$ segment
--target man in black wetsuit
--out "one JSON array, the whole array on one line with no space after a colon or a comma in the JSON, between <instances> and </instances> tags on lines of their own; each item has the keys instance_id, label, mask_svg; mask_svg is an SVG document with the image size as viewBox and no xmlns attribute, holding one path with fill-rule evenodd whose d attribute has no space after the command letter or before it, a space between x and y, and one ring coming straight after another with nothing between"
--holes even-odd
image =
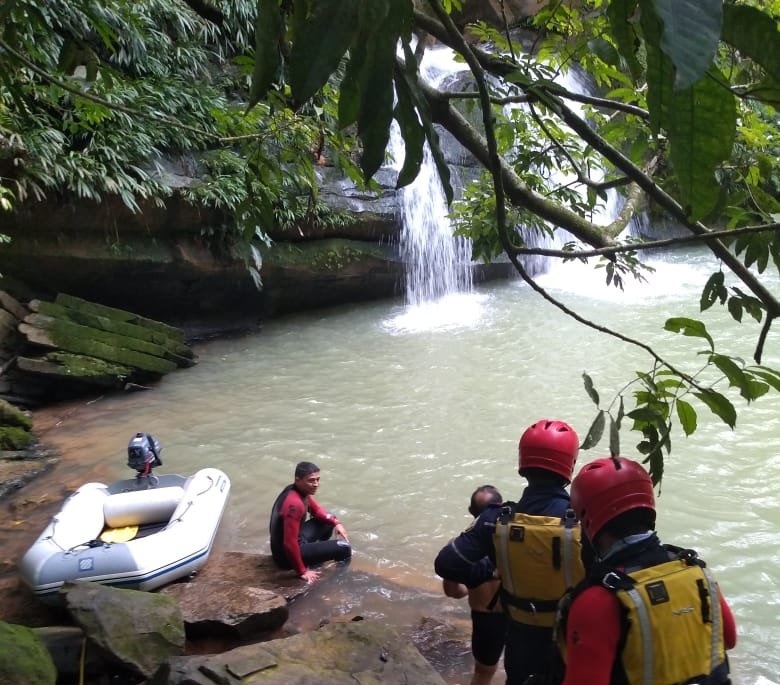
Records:
<instances>
[{"instance_id":1,"label":"man in black wetsuit","mask_svg":"<svg viewBox=\"0 0 780 685\"><path fill-rule=\"evenodd\" d=\"M300 462L295 469L294 482L283 490L277 498L272 508L269 527L270 540L273 559L280 568L294 569L300 577L310 583L319 578L320 572L309 567L329 560L342 561L349 559L352 552L345 527L333 514L329 513L314 500L313 496L320 486L320 468L310 462ZM333 533L338 537L335 541L331 539Z\"/></svg>"}]
</instances>

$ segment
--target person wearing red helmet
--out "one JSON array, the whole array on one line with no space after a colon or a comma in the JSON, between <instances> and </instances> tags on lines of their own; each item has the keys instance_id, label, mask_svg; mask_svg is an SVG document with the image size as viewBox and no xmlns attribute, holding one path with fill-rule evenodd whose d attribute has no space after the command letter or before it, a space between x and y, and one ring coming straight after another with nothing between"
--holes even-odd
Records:
<instances>
[{"instance_id":1,"label":"person wearing red helmet","mask_svg":"<svg viewBox=\"0 0 780 685\"><path fill-rule=\"evenodd\" d=\"M507 685L523 685L529 677L546 672L550 656L555 609L561 596L580 581L584 574L580 557L580 540L579 527L570 508L570 499L566 487L571 479L579 448L579 439L573 428L563 421L544 419L534 423L524 431L518 446L518 472L528 483L518 501L489 506L470 527L443 547L437 555L434 565L437 574L445 580L464 584L468 588L476 587L492 577L496 568L501 580L500 598L508 619L504 659Z\"/></svg>"},{"instance_id":2,"label":"person wearing red helmet","mask_svg":"<svg viewBox=\"0 0 780 685\"><path fill-rule=\"evenodd\" d=\"M571 486L571 504L581 523L584 539L593 547L594 561L584 581L562 600L554 629L563 661L563 685L671 685L689 682L711 685L725 685L730 681L726 651L736 645L736 629L733 615L709 569L693 550L662 544L654 531L656 514L653 484L645 469L638 463L622 456L597 459L583 466Z\"/></svg>"}]
</instances>

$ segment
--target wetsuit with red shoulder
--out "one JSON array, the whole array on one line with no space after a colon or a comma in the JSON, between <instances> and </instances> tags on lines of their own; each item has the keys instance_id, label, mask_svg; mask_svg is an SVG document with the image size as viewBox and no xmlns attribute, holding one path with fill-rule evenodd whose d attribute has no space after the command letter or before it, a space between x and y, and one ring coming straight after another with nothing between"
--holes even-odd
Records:
<instances>
[{"instance_id":1,"label":"wetsuit with red shoulder","mask_svg":"<svg viewBox=\"0 0 780 685\"><path fill-rule=\"evenodd\" d=\"M305 497L291 484L278 496L272 511L270 529L270 537L272 554L276 563L283 568L292 568L301 576L307 569L307 563L320 563L327 559L341 560L350 556L351 551L347 543L328 540L333 528L341 523L334 515L329 513L310 496ZM316 549L325 558L314 558L312 554L302 554L302 546L316 545L304 551L314 553ZM310 521L318 525L305 527L307 515L311 517ZM326 541L330 542L327 546L318 544Z\"/></svg>"},{"instance_id":2,"label":"wetsuit with red shoulder","mask_svg":"<svg viewBox=\"0 0 780 685\"><path fill-rule=\"evenodd\" d=\"M625 611L614 591L600 584L591 583L588 587L578 592L566 612L563 637L565 644L565 674L562 685L614 685L625 681L625 675L621 675L620 666L621 652L625 645ZM737 637L735 620L728 604L722 594L718 592L724 647L729 650L735 646ZM648 543L657 547L650 551L658 554L662 548L653 535ZM624 553L622 563L613 567L618 569L625 568L627 559Z\"/></svg>"},{"instance_id":3,"label":"wetsuit with red shoulder","mask_svg":"<svg viewBox=\"0 0 780 685\"><path fill-rule=\"evenodd\" d=\"M563 685L609 685L612 681L612 671L617 658L622 635L622 607L613 592L601 586L593 586L582 592L572 606L567 620L566 639L566 672ZM725 599L721 595L720 604L723 621L724 641L728 650L736 645L736 627L733 615Z\"/></svg>"}]
</instances>

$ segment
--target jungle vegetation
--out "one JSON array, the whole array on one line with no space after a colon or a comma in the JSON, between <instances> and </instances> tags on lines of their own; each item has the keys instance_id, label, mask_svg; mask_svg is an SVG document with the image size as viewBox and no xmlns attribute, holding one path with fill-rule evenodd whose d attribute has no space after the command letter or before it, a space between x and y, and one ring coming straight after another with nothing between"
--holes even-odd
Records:
<instances>
[{"instance_id":1,"label":"jungle vegetation","mask_svg":"<svg viewBox=\"0 0 780 685\"><path fill-rule=\"evenodd\" d=\"M733 428L738 414L735 401L750 402L780 389L780 371L762 362L780 307L775 282L780 268L779 191L780 0L548 0L529 16L510 17L503 2L462 4L460 0L161 0L75 0L65 3L7 0L0 10L0 201L10 206L49 194L70 193L97 200L111 192L136 209L140 199L162 202L173 190L165 185L161 159L174 153L191 157L204 180L184 191L190 200L225 208L224 240L232 244L263 237L273 222L331 218L318 203L313 163L324 153L356 182L368 185L384 162L391 124L398 124L406 146L398 186L408 184L419 171L424 145L430 145L451 204L456 230L472 239L474 258L489 260L504 252L534 291L585 325L645 350L649 364L604 406L588 373L583 374L585 390L596 406L595 419L582 447L592 447L607 435L611 453L619 453L622 427L639 432L638 448L657 483L675 431L691 435L704 408ZM751 361L722 348L701 320L673 316L660 327L701 341L702 351L683 367L659 355L651 345L581 317L541 288L523 266L523 254L542 254L566 260L587 260L605 271L605 287L622 287L626 278L642 278L644 250L686 241L702 242L721 264L697 296L701 310L725 306L736 325L747 326L756 341ZM455 94L432 88L421 76L420 61L433 40L452 49L471 71L470 85ZM484 166L484 174L455 202L436 127L447 129ZM620 237L630 214L640 208L679 226L688 237L653 242ZM625 209L612 225L597 225L592 216L610 187L625 196ZM564 86L561 77L574 70L589 80L591 95ZM559 250L543 249L544 239L563 228L576 238ZM467 13L479 6L500 8L498 21Z\"/></svg>"}]
</instances>

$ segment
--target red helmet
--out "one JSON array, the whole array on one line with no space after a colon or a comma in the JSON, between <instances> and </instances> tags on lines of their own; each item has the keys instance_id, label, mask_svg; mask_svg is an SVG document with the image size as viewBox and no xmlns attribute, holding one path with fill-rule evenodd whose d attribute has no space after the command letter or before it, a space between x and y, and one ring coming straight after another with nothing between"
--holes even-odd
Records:
<instances>
[{"instance_id":1,"label":"red helmet","mask_svg":"<svg viewBox=\"0 0 780 685\"><path fill-rule=\"evenodd\" d=\"M562 421L544 419L536 422L526 429L520 439L518 451L519 459L519 471L522 475L525 469L538 468L553 472L570 481L579 448L579 440L577 434L570 425Z\"/></svg>"},{"instance_id":2,"label":"red helmet","mask_svg":"<svg viewBox=\"0 0 780 685\"><path fill-rule=\"evenodd\" d=\"M619 515L632 509L645 508L655 512L655 500L651 477L639 463L624 457L596 459L584 465L574 480L571 487L571 505L580 521L585 533L591 541L607 523Z\"/></svg>"}]
</instances>

